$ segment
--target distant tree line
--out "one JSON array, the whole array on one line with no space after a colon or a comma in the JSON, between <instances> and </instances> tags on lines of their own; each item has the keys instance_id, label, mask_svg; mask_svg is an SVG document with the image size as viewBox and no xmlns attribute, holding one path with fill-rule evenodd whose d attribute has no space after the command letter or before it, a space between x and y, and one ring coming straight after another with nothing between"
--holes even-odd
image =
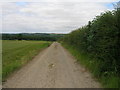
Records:
<instances>
[{"instance_id":1,"label":"distant tree line","mask_svg":"<svg viewBox=\"0 0 120 90\"><path fill-rule=\"evenodd\" d=\"M52 34L38 33L31 34L29 33L30 34L26 33L22 33L18 34L2 34L2 40L36 40L49 41L55 41L59 39L59 38L64 36L64 34Z\"/></svg>"},{"instance_id":2,"label":"distant tree line","mask_svg":"<svg viewBox=\"0 0 120 90\"><path fill-rule=\"evenodd\" d=\"M90 60L96 60L102 64L99 65L99 69L98 72L100 72L98 76L102 76L104 74L114 74L119 76L120 78L120 8L116 7L113 11L108 11L104 13L103 12L100 16L96 16L93 20L88 22L88 25L82 27L74 31L69 34L65 35L61 40L62 41L65 43L74 47L81 52L82 52L88 55L92 58L94 58ZM119 4L120 6L120 3Z\"/></svg>"}]
</instances>

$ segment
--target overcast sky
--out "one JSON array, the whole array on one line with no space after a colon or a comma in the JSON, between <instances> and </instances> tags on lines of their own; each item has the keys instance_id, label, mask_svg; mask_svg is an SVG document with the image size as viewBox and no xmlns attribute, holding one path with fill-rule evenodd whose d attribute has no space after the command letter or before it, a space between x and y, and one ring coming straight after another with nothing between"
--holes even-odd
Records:
<instances>
[{"instance_id":1,"label":"overcast sky","mask_svg":"<svg viewBox=\"0 0 120 90\"><path fill-rule=\"evenodd\" d=\"M73 30L85 25L97 15L101 15L99 14L108 10L112 10L113 8L113 3L115 3L119 0L28 0L24 0L24 2L13 0L9 1L9 2L6 0L0 2L2 3L0 4L1 8L1 12L0 17L2 21L0 27L2 28L2 32L5 33L46 33L68 33L72 31Z\"/></svg>"}]
</instances>

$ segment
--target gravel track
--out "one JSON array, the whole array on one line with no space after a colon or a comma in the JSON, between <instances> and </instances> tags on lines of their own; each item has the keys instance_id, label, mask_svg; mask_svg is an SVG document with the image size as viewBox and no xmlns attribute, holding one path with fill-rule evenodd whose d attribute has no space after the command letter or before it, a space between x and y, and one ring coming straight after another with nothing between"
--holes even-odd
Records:
<instances>
[{"instance_id":1,"label":"gravel track","mask_svg":"<svg viewBox=\"0 0 120 90\"><path fill-rule=\"evenodd\" d=\"M83 67L78 63L76 61L67 50L62 47L59 43L55 42L51 45L51 46L41 52L31 61L26 65L21 68L21 69L17 71L9 77L5 83L3 85L4 88L100 88L100 84L94 79L92 77L90 73Z\"/></svg>"}]
</instances>

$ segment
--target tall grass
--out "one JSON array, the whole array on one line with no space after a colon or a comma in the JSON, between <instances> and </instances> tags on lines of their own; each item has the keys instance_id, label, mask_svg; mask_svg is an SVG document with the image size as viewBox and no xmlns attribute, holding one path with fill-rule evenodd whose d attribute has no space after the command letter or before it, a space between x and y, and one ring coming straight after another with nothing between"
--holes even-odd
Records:
<instances>
[{"instance_id":1,"label":"tall grass","mask_svg":"<svg viewBox=\"0 0 120 90\"><path fill-rule=\"evenodd\" d=\"M102 85L104 88L120 88L120 77L116 76L114 73L110 72L101 73L100 70L100 66L102 66L102 62L99 61L101 60L98 60L95 58L92 58L87 54L79 50L73 46L63 43L61 44L69 51L70 51L71 54L75 57L78 62L80 62L81 66L82 65L91 72L94 77L96 77L97 80L98 78L98 80ZM92 59L96 59L94 60Z\"/></svg>"},{"instance_id":2,"label":"tall grass","mask_svg":"<svg viewBox=\"0 0 120 90\"><path fill-rule=\"evenodd\" d=\"M38 54L38 52L45 48L49 46L51 42L41 41L23 41L7 40L3 40L2 43L3 47L2 48L2 62L3 60L2 65L2 79L5 80L5 78L11 74L11 73L17 69L18 69L28 62L30 60L36 55Z\"/></svg>"}]
</instances>

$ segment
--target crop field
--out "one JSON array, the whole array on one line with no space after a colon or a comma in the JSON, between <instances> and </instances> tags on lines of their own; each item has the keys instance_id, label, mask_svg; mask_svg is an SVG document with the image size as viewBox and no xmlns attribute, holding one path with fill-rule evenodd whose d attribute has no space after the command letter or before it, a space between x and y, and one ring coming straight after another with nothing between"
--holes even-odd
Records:
<instances>
[{"instance_id":1,"label":"crop field","mask_svg":"<svg viewBox=\"0 0 120 90\"><path fill-rule=\"evenodd\" d=\"M21 40L23 41L13 40L3 40L2 43L2 77L4 81L6 77L10 74L17 69L18 69L25 64L30 60L36 55L43 49L47 47L51 44L51 42L43 41L25 41Z\"/></svg>"}]
</instances>

